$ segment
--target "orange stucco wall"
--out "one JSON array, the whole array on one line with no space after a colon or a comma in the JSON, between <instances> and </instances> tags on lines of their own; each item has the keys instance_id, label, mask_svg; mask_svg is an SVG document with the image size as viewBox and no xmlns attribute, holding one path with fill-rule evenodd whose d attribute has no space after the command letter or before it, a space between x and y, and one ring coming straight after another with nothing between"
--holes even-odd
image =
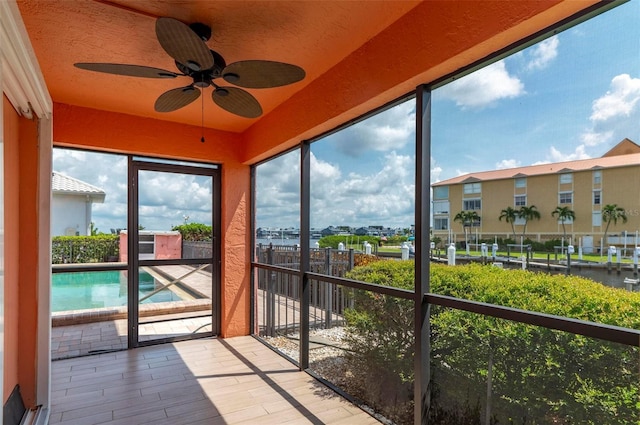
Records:
<instances>
[{"instance_id":1,"label":"orange stucco wall","mask_svg":"<svg viewBox=\"0 0 640 425\"><path fill-rule=\"evenodd\" d=\"M34 367L36 362L37 330L37 260L38 256L37 241L37 173L32 172L37 169L37 123L18 116L9 102L3 97L4 133L5 225L5 357L3 391L7 397L15 385L19 383L24 402L29 407L33 407L36 399L36 371Z\"/></svg>"},{"instance_id":2,"label":"orange stucco wall","mask_svg":"<svg viewBox=\"0 0 640 425\"><path fill-rule=\"evenodd\" d=\"M56 103L54 107L54 145L59 146L93 149L105 151L220 163L222 167L221 214L221 234L222 238L221 257L221 336L226 337L249 334L249 251L249 193L250 189L249 166L240 163L239 159L242 155L241 138L236 134L205 129L205 143L200 142L202 128L156 120Z\"/></svg>"}]
</instances>

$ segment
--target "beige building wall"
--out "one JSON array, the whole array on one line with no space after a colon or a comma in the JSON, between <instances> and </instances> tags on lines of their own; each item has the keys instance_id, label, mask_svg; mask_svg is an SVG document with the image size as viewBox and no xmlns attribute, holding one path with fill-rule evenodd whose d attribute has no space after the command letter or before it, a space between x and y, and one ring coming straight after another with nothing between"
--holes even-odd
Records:
<instances>
[{"instance_id":1,"label":"beige building wall","mask_svg":"<svg viewBox=\"0 0 640 425\"><path fill-rule=\"evenodd\" d=\"M481 199L481 208L477 212L481 218L480 226L469 229L472 241L476 234L484 239L513 237L510 224L499 220L500 212L509 206L517 210L521 207L515 204L516 196L526 196L526 206L536 205L542 219L531 221L527 224L525 238L542 241L561 237L563 233L562 224L550 214L557 206L567 206L575 212L575 223L565 223L567 237L572 237L574 245L579 242L579 238L592 237L594 246L599 246L606 226L604 221L597 225L599 215L603 206L607 204L616 204L625 209L628 221L610 225L608 235L621 235L626 230L628 234L627 244L635 244L635 234L640 228L640 163L627 166L611 168L598 168L576 171L564 170L550 174L482 181L477 179L472 179L449 185L449 201L450 205L448 214L434 214L434 218L449 218L449 229L434 229L433 234L446 241L449 234L455 234L457 242L464 240L464 231L461 223L452 221L455 215L463 210L465 200ZM481 187L480 193L464 193L464 186L471 183L479 183ZM516 187L516 178L526 178L526 187ZM515 229L518 239L522 234L524 225L516 224ZM561 193L565 199L570 195L571 203L560 204ZM600 201L598 205L594 195L594 191L600 191ZM571 175L570 181L561 177L562 173ZM612 243L621 245L624 243L620 240Z\"/></svg>"}]
</instances>

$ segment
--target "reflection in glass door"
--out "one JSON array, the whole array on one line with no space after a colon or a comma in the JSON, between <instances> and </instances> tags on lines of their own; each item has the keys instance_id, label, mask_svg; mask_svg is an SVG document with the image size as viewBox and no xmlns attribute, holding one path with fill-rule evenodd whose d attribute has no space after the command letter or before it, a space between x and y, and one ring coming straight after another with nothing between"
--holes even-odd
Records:
<instances>
[{"instance_id":1,"label":"reflection in glass door","mask_svg":"<svg viewBox=\"0 0 640 425\"><path fill-rule=\"evenodd\" d=\"M218 253L217 196L219 192L217 168L203 168L170 163L147 162L143 160L132 159L130 179L132 183L130 195L131 215L129 227L138 231L128 232L132 239L128 243L130 263L130 320L129 347L214 335L218 332Z\"/></svg>"}]
</instances>

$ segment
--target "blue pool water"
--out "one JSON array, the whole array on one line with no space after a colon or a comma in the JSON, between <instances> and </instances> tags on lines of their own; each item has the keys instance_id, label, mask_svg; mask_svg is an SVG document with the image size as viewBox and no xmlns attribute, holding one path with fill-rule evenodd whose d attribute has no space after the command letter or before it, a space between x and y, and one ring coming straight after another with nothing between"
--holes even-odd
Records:
<instances>
[{"instance_id":1,"label":"blue pool water","mask_svg":"<svg viewBox=\"0 0 640 425\"><path fill-rule=\"evenodd\" d=\"M52 312L122 306L127 306L127 280L125 271L104 271L102 272L90 272L56 273L52 275L52 289L51 294ZM140 272L140 298L156 289L155 280L149 273ZM162 290L142 303L174 301L180 301L179 297L169 290Z\"/></svg>"}]
</instances>

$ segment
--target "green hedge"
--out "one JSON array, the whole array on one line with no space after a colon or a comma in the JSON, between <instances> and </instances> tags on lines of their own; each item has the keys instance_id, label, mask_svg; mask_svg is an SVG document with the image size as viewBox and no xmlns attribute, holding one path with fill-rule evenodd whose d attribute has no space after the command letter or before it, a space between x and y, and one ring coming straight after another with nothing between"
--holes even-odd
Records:
<instances>
[{"instance_id":1,"label":"green hedge","mask_svg":"<svg viewBox=\"0 0 640 425\"><path fill-rule=\"evenodd\" d=\"M491 370L490 423L541 424L640 424L640 378L638 349L572 334L451 309L433 306L431 312L431 374L432 378L431 424L460 424L485 423L488 376ZM490 266L470 265L452 267L431 264L431 292L440 294L640 330L640 294L607 287L581 277L550 275L518 270L504 270ZM411 402L401 400L410 397L413 367L410 355L413 351L413 311L411 302L363 291L356 291L353 309L346 313L348 338L354 350L348 357L359 380L368 384L361 396L400 423L411 423ZM347 277L378 284L413 289L414 265L412 261L383 261L354 269ZM389 391L396 395L397 402L388 404ZM374 382L381 369L387 376Z\"/></svg>"},{"instance_id":2,"label":"green hedge","mask_svg":"<svg viewBox=\"0 0 640 425\"><path fill-rule=\"evenodd\" d=\"M56 236L52 238L52 264L79 263L89 263L118 261L119 255L119 235L98 235L96 236Z\"/></svg>"},{"instance_id":3,"label":"green hedge","mask_svg":"<svg viewBox=\"0 0 640 425\"><path fill-rule=\"evenodd\" d=\"M188 224L178 225L173 227L172 230L181 232L182 237L183 241L212 241L212 226L199 223L186 223Z\"/></svg>"}]
</instances>

